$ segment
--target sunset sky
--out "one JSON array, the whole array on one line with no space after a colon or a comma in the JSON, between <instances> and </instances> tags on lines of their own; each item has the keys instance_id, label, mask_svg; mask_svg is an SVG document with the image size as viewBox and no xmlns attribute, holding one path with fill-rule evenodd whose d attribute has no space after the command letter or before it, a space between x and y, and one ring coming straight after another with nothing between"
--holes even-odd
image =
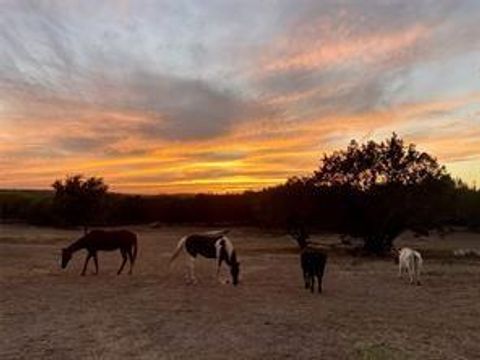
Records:
<instances>
[{"instance_id":1,"label":"sunset sky","mask_svg":"<svg viewBox=\"0 0 480 360\"><path fill-rule=\"evenodd\" d=\"M362 141L383 139L393 132L438 157L455 177L480 185L480 1L444 0L406 1L259 0L133 1L46 1L0 0L0 188L48 188L55 179L76 173L103 177L114 191L136 193L228 192L259 188L283 182L290 176L308 174L318 166L322 153L345 147L352 138Z\"/></svg>"}]
</instances>

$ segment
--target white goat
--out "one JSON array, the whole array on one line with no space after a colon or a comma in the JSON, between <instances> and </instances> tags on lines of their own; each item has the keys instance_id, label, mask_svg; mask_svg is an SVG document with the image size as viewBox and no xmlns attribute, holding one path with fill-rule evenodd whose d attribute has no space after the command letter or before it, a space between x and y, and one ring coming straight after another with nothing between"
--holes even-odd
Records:
<instances>
[{"instance_id":1,"label":"white goat","mask_svg":"<svg viewBox=\"0 0 480 360\"><path fill-rule=\"evenodd\" d=\"M411 284L415 284L420 285L420 276L422 268L423 262L421 254L417 251L413 250L409 248L403 248L396 251L398 255L398 266L399 264L398 276L401 278L404 271L408 273Z\"/></svg>"}]
</instances>

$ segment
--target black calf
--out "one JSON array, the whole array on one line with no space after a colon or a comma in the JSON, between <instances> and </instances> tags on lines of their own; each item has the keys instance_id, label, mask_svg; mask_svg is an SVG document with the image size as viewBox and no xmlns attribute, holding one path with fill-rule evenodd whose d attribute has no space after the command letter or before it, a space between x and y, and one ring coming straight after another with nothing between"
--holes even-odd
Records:
<instances>
[{"instance_id":1,"label":"black calf","mask_svg":"<svg viewBox=\"0 0 480 360\"><path fill-rule=\"evenodd\" d=\"M318 292L321 293L322 291L322 280L327 259L327 255L323 252L317 249L307 247L302 250L301 255L301 267L302 267L305 284L306 289L310 288L311 292L314 292L315 277L317 278L318 284Z\"/></svg>"}]
</instances>

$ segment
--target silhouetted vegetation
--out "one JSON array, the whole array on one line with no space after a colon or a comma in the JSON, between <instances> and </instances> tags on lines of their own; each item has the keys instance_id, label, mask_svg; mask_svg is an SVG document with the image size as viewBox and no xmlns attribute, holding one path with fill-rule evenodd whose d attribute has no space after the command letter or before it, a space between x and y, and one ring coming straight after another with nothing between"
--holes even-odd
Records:
<instances>
[{"instance_id":1,"label":"silhouetted vegetation","mask_svg":"<svg viewBox=\"0 0 480 360\"><path fill-rule=\"evenodd\" d=\"M58 180L54 182L52 186L54 190L53 205L53 210L57 216L57 219L61 220L64 224L73 225L82 225L86 234L91 222L100 217L104 208L103 203L108 190L108 185L104 184L103 179L93 177L86 179L79 175L75 175L66 178L64 181Z\"/></svg>"},{"instance_id":2,"label":"silhouetted vegetation","mask_svg":"<svg viewBox=\"0 0 480 360\"><path fill-rule=\"evenodd\" d=\"M341 216L344 220L339 230L345 234L364 239L366 251L380 254L390 250L394 239L407 228L420 233L426 233L431 229L439 227L449 220L449 205L453 200L454 183L443 166L439 165L436 159L424 152L419 152L412 143L408 146L394 133L391 138L379 143L371 141L360 146L356 141L352 141L346 150L336 152L323 158L321 166L307 182L312 182L314 187L323 186L337 189L345 205L345 212Z\"/></svg>"},{"instance_id":3,"label":"silhouetted vegetation","mask_svg":"<svg viewBox=\"0 0 480 360\"><path fill-rule=\"evenodd\" d=\"M427 234L433 229L446 230L453 226L466 226L472 229L480 229L480 191L468 187L460 181L454 181L432 155L419 151L412 145L406 146L402 140L394 134L391 138L379 143L371 141L365 144L352 141L346 149L324 156L319 167L311 176L290 179L284 184L259 191L250 191L240 194L201 194L188 196L170 195L146 196L107 193L107 187L101 179L85 179L76 175L54 185L55 192L13 191L0 191L0 217L5 220L20 220L35 224L56 226L119 225L148 223L169 224L203 224L211 226L246 225L279 228L285 231L300 224L310 231L335 232L363 239L365 252L382 254L390 248L394 239L407 228L419 234Z\"/></svg>"},{"instance_id":4,"label":"silhouetted vegetation","mask_svg":"<svg viewBox=\"0 0 480 360\"><path fill-rule=\"evenodd\" d=\"M52 193L48 191L14 190L0 190L0 218L3 221L23 221L35 225L50 225L55 223L54 216L52 212Z\"/></svg>"},{"instance_id":5,"label":"silhouetted vegetation","mask_svg":"<svg viewBox=\"0 0 480 360\"><path fill-rule=\"evenodd\" d=\"M346 150L337 151L330 155L324 155L321 166L314 174L311 180L317 185L334 186L348 186L354 189L368 191L376 186L392 185L413 186L448 178L445 167L439 165L436 159L427 153L418 151L413 143L407 146L394 132L391 138L379 143L373 141L360 145L353 139Z\"/></svg>"}]
</instances>

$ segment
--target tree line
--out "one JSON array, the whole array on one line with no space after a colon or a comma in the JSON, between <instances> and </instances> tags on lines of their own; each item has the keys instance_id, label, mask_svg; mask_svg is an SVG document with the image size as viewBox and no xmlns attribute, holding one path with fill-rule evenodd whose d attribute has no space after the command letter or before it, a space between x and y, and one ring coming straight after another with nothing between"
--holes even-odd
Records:
<instances>
[{"instance_id":1,"label":"tree line","mask_svg":"<svg viewBox=\"0 0 480 360\"><path fill-rule=\"evenodd\" d=\"M472 229L480 229L480 191L452 178L433 156L417 150L413 144L407 145L394 133L390 138L380 142L370 141L364 144L352 141L347 148L324 156L318 169L308 176L291 178L283 184L258 191L249 191L239 194L159 195L153 196L116 194L109 192L107 184L101 178L85 178L78 175L55 181L51 192L17 191L0 191L0 215L1 219L20 220L39 225L68 226L95 226L158 223L171 224L246 225L286 229L307 228L311 231L335 232L363 239L366 252L382 254L389 250L395 238L407 228L422 235L434 229L444 230L454 226L466 226Z\"/></svg>"}]
</instances>

